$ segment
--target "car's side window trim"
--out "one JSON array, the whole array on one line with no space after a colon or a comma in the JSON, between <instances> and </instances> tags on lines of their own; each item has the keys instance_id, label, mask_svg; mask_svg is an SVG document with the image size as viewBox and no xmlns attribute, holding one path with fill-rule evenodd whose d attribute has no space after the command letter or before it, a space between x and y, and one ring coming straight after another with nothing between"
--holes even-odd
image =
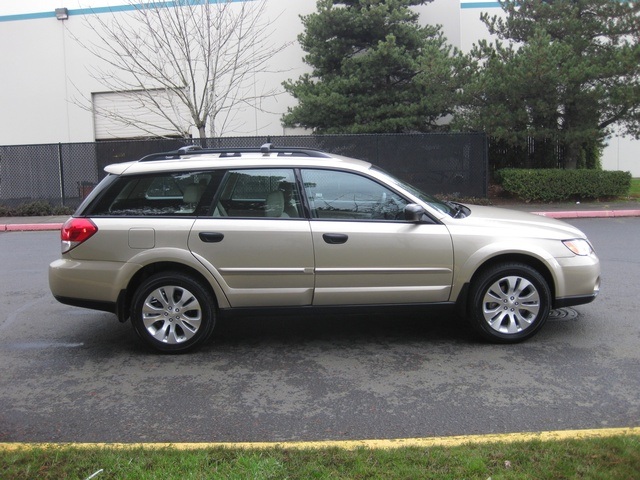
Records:
<instances>
[{"instance_id":1,"label":"car's side window trim","mask_svg":"<svg viewBox=\"0 0 640 480\"><path fill-rule=\"evenodd\" d=\"M197 216L208 216L212 215L212 207L214 199L217 195L221 185L225 172L225 170L215 169L211 169L211 176L208 187L203 193L199 204L195 212Z\"/></svg>"},{"instance_id":2,"label":"car's side window trim","mask_svg":"<svg viewBox=\"0 0 640 480\"><path fill-rule=\"evenodd\" d=\"M312 220L312 213L309 202L307 198L306 192L304 187L304 183L302 177L302 168L295 168L294 171L296 182L296 186L299 192L300 204L302 211L303 218L307 220Z\"/></svg>"}]
</instances>

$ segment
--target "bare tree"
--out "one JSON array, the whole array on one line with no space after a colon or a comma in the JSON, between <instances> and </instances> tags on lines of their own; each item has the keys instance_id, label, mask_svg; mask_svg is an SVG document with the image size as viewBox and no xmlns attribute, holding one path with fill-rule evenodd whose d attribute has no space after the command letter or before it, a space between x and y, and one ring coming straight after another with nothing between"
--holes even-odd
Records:
<instances>
[{"instance_id":1,"label":"bare tree","mask_svg":"<svg viewBox=\"0 0 640 480\"><path fill-rule=\"evenodd\" d=\"M122 93L132 103L151 112L171 125L176 134L187 137L192 126L198 130L200 138L220 136L233 126L234 116L244 107L260 108L261 101L278 93L277 88L267 89L259 79L260 75L270 72L268 62L276 54L285 48L287 44L276 46L270 42L271 26L265 16L266 0L243 1L223 0L175 0L169 3L150 0L129 1L130 11L89 16L88 25L97 40L89 42L73 37L84 47L101 60L100 65L91 69L91 75L109 91ZM100 108L94 112L126 125L134 125L141 130L157 135L158 126L133 112L123 112L108 108Z\"/></svg>"}]
</instances>

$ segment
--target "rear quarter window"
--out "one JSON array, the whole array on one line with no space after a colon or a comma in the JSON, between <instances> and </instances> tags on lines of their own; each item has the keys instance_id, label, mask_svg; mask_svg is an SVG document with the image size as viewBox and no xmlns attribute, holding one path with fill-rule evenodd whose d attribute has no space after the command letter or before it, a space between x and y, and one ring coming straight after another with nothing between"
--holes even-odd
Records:
<instances>
[{"instance_id":1,"label":"rear quarter window","mask_svg":"<svg viewBox=\"0 0 640 480\"><path fill-rule=\"evenodd\" d=\"M196 172L165 172L146 175L122 176L110 184L91 209L90 214L96 216L185 216L202 214L202 210L206 208L206 200L212 197L211 190L216 188L218 174L214 171L200 171Z\"/></svg>"}]
</instances>

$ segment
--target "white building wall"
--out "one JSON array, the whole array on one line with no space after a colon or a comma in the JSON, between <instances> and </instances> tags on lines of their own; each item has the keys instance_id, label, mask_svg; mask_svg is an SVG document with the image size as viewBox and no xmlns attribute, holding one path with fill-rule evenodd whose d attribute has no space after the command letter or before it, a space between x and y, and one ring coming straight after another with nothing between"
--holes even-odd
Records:
<instances>
[{"instance_id":1,"label":"white building wall","mask_svg":"<svg viewBox=\"0 0 640 480\"><path fill-rule=\"evenodd\" d=\"M86 24L89 6L98 9L108 6L122 6L127 0L3 0L0 4L0 43L3 47L0 62L0 145L81 142L95 141L94 119L90 109L80 107L83 98L90 99L93 92L104 92L104 86L92 78L87 67L97 60L76 42L75 37L89 41L95 36ZM267 16L274 24L272 40L275 44L293 43L272 59L272 66L276 73L261 76L259 80L269 86L279 87L284 80L297 78L310 69L302 62L303 52L297 42L297 36L303 31L300 17L316 10L316 0L268 0ZM430 4L418 8L423 24L441 24L449 43L466 52L481 38L488 38L488 33L479 16L483 12L498 15L502 14L498 1L466 0L435 0ZM226 132L226 136L284 134L279 118L296 100L283 93L262 103L262 111L251 109L241 110L232 130ZM629 170L636 177L640 177L640 162L637 158L639 141L615 137L610 140L603 156L603 168ZM53 11L60 7L67 7L70 13L68 20L57 20Z\"/></svg>"},{"instance_id":2,"label":"white building wall","mask_svg":"<svg viewBox=\"0 0 640 480\"><path fill-rule=\"evenodd\" d=\"M0 145L30 144L68 142L91 142L95 140L94 118L90 108L92 94L105 91L104 85L92 77L90 68L100 61L78 43L77 38L88 44L96 41L96 35L88 25L92 15L87 3L97 10L109 5L116 8L125 4L125 0L4 0L0 4L0 44L5 46L0 63L0 77L4 88L0 88ZM268 0L266 17L273 22L273 33L268 41L276 45L290 44L287 48L273 57L271 63L273 73L261 75L257 80L260 87L281 89L282 94L264 100L260 110L250 109L238 110L238 117L232 124L235 128L224 133L229 136L283 134L280 117L296 101L284 92L281 85L285 80L298 77L309 68L301 61L304 53L297 42L297 35L303 31L299 16L315 11L315 0ZM57 20L53 11L62 5L69 9L69 19ZM104 16L112 13L99 13Z\"/></svg>"},{"instance_id":3,"label":"white building wall","mask_svg":"<svg viewBox=\"0 0 640 480\"><path fill-rule=\"evenodd\" d=\"M10 144L56 142L66 142L71 140L65 119L66 103L66 84L64 72L64 51L62 47L63 31L62 25L44 19L30 20L28 27L21 21L6 22L0 23L0 44L3 45L0 66L0 77L2 84L0 91L0 144ZM26 30L30 31L28 35L24 35Z\"/></svg>"},{"instance_id":4,"label":"white building wall","mask_svg":"<svg viewBox=\"0 0 640 480\"><path fill-rule=\"evenodd\" d=\"M603 169L608 170L618 170L631 172L634 178L640 178L640 141L626 136L614 136L607 139L607 145L603 151L602 162Z\"/></svg>"},{"instance_id":5,"label":"white building wall","mask_svg":"<svg viewBox=\"0 0 640 480\"><path fill-rule=\"evenodd\" d=\"M72 35L83 35L83 25L76 20L58 21L53 14L54 8L48 10L53 16L47 18L32 18L28 15L15 20L3 20L0 7L0 43L3 47L0 75L3 87L0 91L0 145L78 142L89 142L94 140L92 114L89 110L80 108L76 103L84 95L90 96L92 91L98 89L98 84L89 77L86 66L94 61L92 56L74 41ZM32 13L36 17L41 11ZM48 2L57 5L58 1Z\"/></svg>"}]
</instances>

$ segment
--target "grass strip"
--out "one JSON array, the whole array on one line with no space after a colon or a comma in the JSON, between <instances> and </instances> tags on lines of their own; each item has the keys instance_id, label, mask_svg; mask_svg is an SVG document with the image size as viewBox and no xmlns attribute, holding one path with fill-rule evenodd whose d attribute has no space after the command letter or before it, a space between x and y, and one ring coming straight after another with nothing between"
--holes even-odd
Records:
<instances>
[{"instance_id":1,"label":"grass strip","mask_svg":"<svg viewBox=\"0 0 640 480\"><path fill-rule=\"evenodd\" d=\"M635 479L640 474L640 435L633 434L596 438L480 443L451 446L382 448L361 447L349 449L335 447L306 449L279 447L250 449L225 447L185 449L168 446L158 448L117 446L43 446L0 449L0 479L92 479L96 480L119 479L421 479L558 479L562 478L599 479Z\"/></svg>"}]
</instances>

